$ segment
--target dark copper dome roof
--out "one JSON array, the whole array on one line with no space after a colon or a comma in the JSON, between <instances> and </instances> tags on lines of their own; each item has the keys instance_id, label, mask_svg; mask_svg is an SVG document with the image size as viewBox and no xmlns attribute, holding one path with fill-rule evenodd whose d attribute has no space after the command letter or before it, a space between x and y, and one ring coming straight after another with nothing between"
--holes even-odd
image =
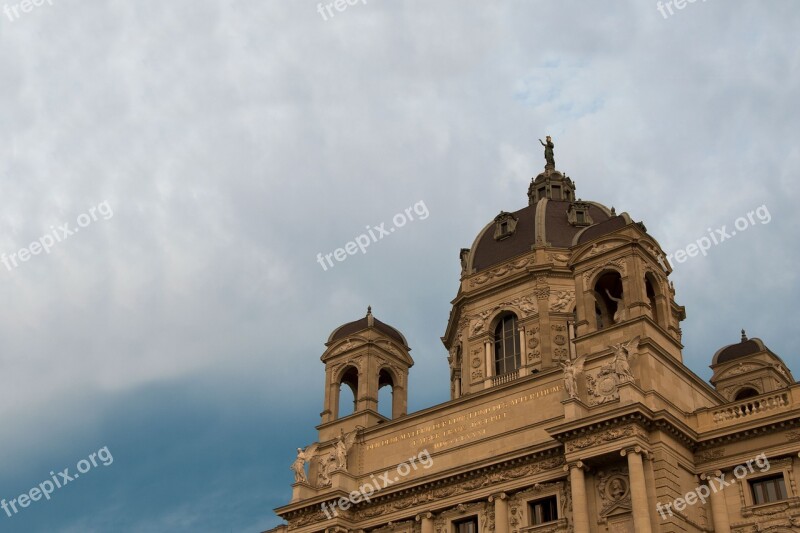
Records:
<instances>
[{"instance_id":1,"label":"dark copper dome roof","mask_svg":"<svg viewBox=\"0 0 800 533\"><path fill-rule=\"evenodd\" d=\"M332 332L328 340L328 344L337 340L344 339L368 328L372 327L398 342L403 346L408 347L405 337L395 328L373 317L371 311L370 307L366 316L355 321L349 322L339 327Z\"/></svg>"},{"instance_id":2,"label":"dark copper dome roof","mask_svg":"<svg viewBox=\"0 0 800 533\"><path fill-rule=\"evenodd\" d=\"M764 351L769 351L763 342L757 338L748 339L743 335L742 340L738 343L729 345L722 348L716 352L712 360L712 365L724 363L749 356Z\"/></svg>"},{"instance_id":3,"label":"dark copper dome roof","mask_svg":"<svg viewBox=\"0 0 800 533\"><path fill-rule=\"evenodd\" d=\"M568 211L573 201L544 199L510 214L516 218L516 227L513 234L500 240L496 239L494 230L496 222L492 221L479 233L470 251L469 272L478 272L530 251L535 244L539 243L554 247L567 248L589 241L605 234L613 232L632 222L627 214L616 215L606 207L596 202L578 201L588 205L588 215L592 222L588 225L574 225L568 219Z\"/></svg>"}]
</instances>

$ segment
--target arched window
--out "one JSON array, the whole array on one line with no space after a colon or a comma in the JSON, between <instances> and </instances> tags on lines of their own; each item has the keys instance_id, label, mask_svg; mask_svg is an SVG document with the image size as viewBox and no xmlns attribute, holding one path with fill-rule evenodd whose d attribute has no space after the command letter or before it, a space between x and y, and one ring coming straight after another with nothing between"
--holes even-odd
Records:
<instances>
[{"instance_id":1,"label":"arched window","mask_svg":"<svg viewBox=\"0 0 800 533\"><path fill-rule=\"evenodd\" d=\"M520 365L520 341L517 323L517 317L513 314L506 314L498 323L495 329L494 349L495 357L495 375L501 375L518 369Z\"/></svg>"},{"instance_id":2,"label":"arched window","mask_svg":"<svg viewBox=\"0 0 800 533\"><path fill-rule=\"evenodd\" d=\"M734 401L738 401L750 398L759 395L759 392L753 388L748 387L742 389L737 392L734 398Z\"/></svg>"},{"instance_id":3,"label":"arched window","mask_svg":"<svg viewBox=\"0 0 800 533\"><path fill-rule=\"evenodd\" d=\"M660 324L659 316L658 312L656 295L657 295L655 288L657 285L654 281L651 274L649 272L645 277L645 286L648 302L651 308L651 315L654 321L658 324Z\"/></svg>"},{"instance_id":4,"label":"arched window","mask_svg":"<svg viewBox=\"0 0 800 533\"><path fill-rule=\"evenodd\" d=\"M355 412L358 392L358 370L354 367L349 367L344 373L341 378L339 387L338 412L336 418L347 416ZM352 397L352 403L348 404L342 401L349 397Z\"/></svg>"},{"instance_id":5,"label":"arched window","mask_svg":"<svg viewBox=\"0 0 800 533\"><path fill-rule=\"evenodd\" d=\"M389 419L393 419L394 399L394 381L391 375L386 369L382 369L379 374L378 383L379 390L378 397L378 413Z\"/></svg>"},{"instance_id":6,"label":"arched window","mask_svg":"<svg viewBox=\"0 0 800 533\"><path fill-rule=\"evenodd\" d=\"M623 321L627 319L627 309L624 300L622 279L619 273L615 271L609 271L601 275L597 280L594 287L594 295L596 303L596 310L597 328L598 330Z\"/></svg>"}]
</instances>

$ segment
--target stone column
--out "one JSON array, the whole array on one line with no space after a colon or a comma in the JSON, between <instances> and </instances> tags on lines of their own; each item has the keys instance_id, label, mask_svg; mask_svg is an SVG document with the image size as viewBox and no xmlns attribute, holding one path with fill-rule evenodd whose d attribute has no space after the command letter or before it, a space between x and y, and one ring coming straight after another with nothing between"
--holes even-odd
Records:
<instances>
[{"instance_id":1,"label":"stone column","mask_svg":"<svg viewBox=\"0 0 800 533\"><path fill-rule=\"evenodd\" d=\"M702 474L701 479L706 480L708 484L710 492L710 500L713 522L714 531L718 533L731 533L730 523L724 494L722 491L725 487L718 487L714 485L714 478L721 476L721 471L715 471L717 472Z\"/></svg>"},{"instance_id":2,"label":"stone column","mask_svg":"<svg viewBox=\"0 0 800 533\"><path fill-rule=\"evenodd\" d=\"M416 516L416 520L421 522L421 533L434 533L434 527L433 514L429 512L425 512L427 513L422 513Z\"/></svg>"},{"instance_id":3,"label":"stone column","mask_svg":"<svg viewBox=\"0 0 800 533\"><path fill-rule=\"evenodd\" d=\"M632 501L634 524L637 533L652 533L646 484L642 457L643 451L639 446L620 452L622 456L627 456L630 481L630 490Z\"/></svg>"},{"instance_id":4,"label":"stone column","mask_svg":"<svg viewBox=\"0 0 800 533\"><path fill-rule=\"evenodd\" d=\"M494 502L495 520L495 533L509 533L508 507L507 496L505 493L500 493L489 497L489 502Z\"/></svg>"},{"instance_id":5,"label":"stone column","mask_svg":"<svg viewBox=\"0 0 800 533\"><path fill-rule=\"evenodd\" d=\"M519 334L521 351L520 352L520 358L519 377L527 376L527 370L526 343L526 339L525 330L524 326L519 326L518 330Z\"/></svg>"},{"instance_id":6,"label":"stone column","mask_svg":"<svg viewBox=\"0 0 800 533\"><path fill-rule=\"evenodd\" d=\"M493 381L492 379L494 366L493 362L492 351L492 342L488 340L484 342L485 362L486 368L484 384L486 389L492 386Z\"/></svg>"},{"instance_id":7,"label":"stone column","mask_svg":"<svg viewBox=\"0 0 800 533\"><path fill-rule=\"evenodd\" d=\"M564 471L569 471L570 477L570 483L572 495L573 513L574 533L589 533L589 513L584 470L585 465L580 461L564 466Z\"/></svg>"},{"instance_id":8,"label":"stone column","mask_svg":"<svg viewBox=\"0 0 800 533\"><path fill-rule=\"evenodd\" d=\"M644 472L647 491L648 505L651 510L656 508L657 501L653 459L653 455L651 454L644 457ZM653 531L659 531L659 524L658 513L651 512L651 526Z\"/></svg>"}]
</instances>

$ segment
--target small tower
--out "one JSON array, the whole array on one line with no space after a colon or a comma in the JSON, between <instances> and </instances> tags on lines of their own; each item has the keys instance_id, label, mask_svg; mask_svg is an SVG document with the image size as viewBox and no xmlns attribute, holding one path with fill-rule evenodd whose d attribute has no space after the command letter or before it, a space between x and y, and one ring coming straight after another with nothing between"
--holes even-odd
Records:
<instances>
[{"instance_id":1,"label":"small tower","mask_svg":"<svg viewBox=\"0 0 800 533\"><path fill-rule=\"evenodd\" d=\"M388 420L378 412L378 392L383 386L390 386L392 391L392 420L405 415L407 410L407 385L409 368L414 365L405 337L397 330L374 317L370 306L365 317L343 325L332 332L326 344L327 348L321 358L326 368L326 380L324 408L321 414L322 423L319 427L321 442L339 435L341 429L347 432L357 427L369 427ZM353 394L354 400L353 412L343 417L339 415L344 409L340 402L340 393L344 385L349 387Z\"/></svg>"},{"instance_id":2,"label":"small tower","mask_svg":"<svg viewBox=\"0 0 800 533\"><path fill-rule=\"evenodd\" d=\"M748 338L744 330L741 330L741 342L723 347L714 354L711 367L714 373L710 380L713 386L730 402L740 401L752 397L785 389L795 383L793 376L781 358L775 354L758 338Z\"/></svg>"}]
</instances>

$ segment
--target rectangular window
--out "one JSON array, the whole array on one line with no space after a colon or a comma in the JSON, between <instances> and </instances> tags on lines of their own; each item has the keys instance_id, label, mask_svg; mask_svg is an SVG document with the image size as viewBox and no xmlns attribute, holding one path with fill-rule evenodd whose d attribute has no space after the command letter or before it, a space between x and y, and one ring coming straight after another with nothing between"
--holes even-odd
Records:
<instances>
[{"instance_id":1,"label":"rectangular window","mask_svg":"<svg viewBox=\"0 0 800 533\"><path fill-rule=\"evenodd\" d=\"M584 224L586 221L585 212L581 210L577 211L576 212L576 222L579 224Z\"/></svg>"},{"instance_id":2,"label":"rectangular window","mask_svg":"<svg viewBox=\"0 0 800 533\"><path fill-rule=\"evenodd\" d=\"M477 517L474 516L467 519L454 522L455 529L455 533L478 533L478 524Z\"/></svg>"},{"instance_id":3,"label":"rectangular window","mask_svg":"<svg viewBox=\"0 0 800 533\"><path fill-rule=\"evenodd\" d=\"M787 494L783 474L766 478L760 478L749 482L753 497L754 504L759 505L776 502L787 499Z\"/></svg>"},{"instance_id":4,"label":"rectangular window","mask_svg":"<svg viewBox=\"0 0 800 533\"><path fill-rule=\"evenodd\" d=\"M562 199L561 194L561 187L558 185L552 185L551 188L552 194L552 198L555 200L560 200Z\"/></svg>"},{"instance_id":5,"label":"rectangular window","mask_svg":"<svg viewBox=\"0 0 800 533\"><path fill-rule=\"evenodd\" d=\"M556 495L550 497L533 501L529 503L530 509L531 525L539 525L558 520L557 499Z\"/></svg>"}]
</instances>

